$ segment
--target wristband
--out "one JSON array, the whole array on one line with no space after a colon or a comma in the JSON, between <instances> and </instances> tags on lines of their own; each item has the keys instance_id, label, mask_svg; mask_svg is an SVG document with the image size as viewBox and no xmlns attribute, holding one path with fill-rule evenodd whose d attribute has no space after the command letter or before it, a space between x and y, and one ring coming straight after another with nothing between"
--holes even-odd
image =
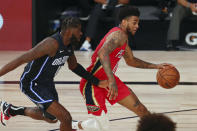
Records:
<instances>
[{"instance_id":1,"label":"wristband","mask_svg":"<svg viewBox=\"0 0 197 131\"><path fill-rule=\"evenodd\" d=\"M99 79L94 76L89 72L84 69L83 66L81 66L78 62L76 68L71 71L78 75L82 77L95 85L98 86L99 82Z\"/></svg>"}]
</instances>

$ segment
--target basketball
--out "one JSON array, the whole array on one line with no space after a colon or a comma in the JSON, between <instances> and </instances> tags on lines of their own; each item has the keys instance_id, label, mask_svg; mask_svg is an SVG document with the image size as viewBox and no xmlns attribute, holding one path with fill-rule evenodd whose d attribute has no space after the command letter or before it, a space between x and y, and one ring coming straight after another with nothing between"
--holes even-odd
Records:
<instances>
[{"instance_id":1,"label":"basketball","mask_svg":"<svg viewBox=\"0 0 197 131\"><path fill-rule=\"evenodd\" d=\"M168 89L175 87L179 82L180 78L180 75L178 70L174 67L171 67L169 66L163 69L159 69L157 73L157 76L156 76L158 84L162 87Z\"/></svg>"}]
</instances>

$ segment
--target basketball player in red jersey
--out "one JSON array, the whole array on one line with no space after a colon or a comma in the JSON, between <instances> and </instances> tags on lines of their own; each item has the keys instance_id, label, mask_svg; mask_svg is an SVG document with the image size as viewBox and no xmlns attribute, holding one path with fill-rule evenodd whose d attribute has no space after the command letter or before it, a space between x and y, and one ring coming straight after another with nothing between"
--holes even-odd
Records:
<instances>
[{"instance_id":1,"label":"basketball player in red jersey","mask_svg":"<svg viewBox=\"0 0 197 131\"><path fill-rule=\"evenodd\" d=\"M139 17L140 13L137 7L129 6L121 8L119 15L120 24L119 27L115 27L110 30L103 38L92 56L92 61L91 65L86 69L96 77L102 80L108 80L109 84L108 88L100 88L92 84L83 78L80 83L80 89L81 93L86 101L87 110L89 114L93 114L93 118L86 121L80 122L76 124L80 129L89 130L94 131L92 130L101 131L109 131L108 121L106 117L107 109L105 103L106 98L110 104L118 103L123 106L127 108L135 113L140 117L150 114L146 107L142 104L132 90L125 85L115 74L118 67L118 61L123 57L128 65L134 67L139 68L156 69L165 68L165 66L173 66L170 64L154 64L143 61L135 57L134 56L128 44L128 36L130 32L133 36L139 27Z\"/></svg>"}]
</instances>

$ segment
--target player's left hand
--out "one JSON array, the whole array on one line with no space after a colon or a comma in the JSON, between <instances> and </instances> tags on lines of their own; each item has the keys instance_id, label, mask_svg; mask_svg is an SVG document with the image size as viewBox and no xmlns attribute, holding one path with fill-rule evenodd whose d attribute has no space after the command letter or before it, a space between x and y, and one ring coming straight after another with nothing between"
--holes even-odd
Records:
<instances>
[{"instance_id":1,"label":"player's left hand","mask_svg":"<svg viewBox=\"0 0 197 131\"><path fill-rule=\"evenodd\" d=\"M162 69L170 67L174 67L174 65L167 63L163 63L161 64L157 64L157 69Z\"/></svg>"}]
</instances>

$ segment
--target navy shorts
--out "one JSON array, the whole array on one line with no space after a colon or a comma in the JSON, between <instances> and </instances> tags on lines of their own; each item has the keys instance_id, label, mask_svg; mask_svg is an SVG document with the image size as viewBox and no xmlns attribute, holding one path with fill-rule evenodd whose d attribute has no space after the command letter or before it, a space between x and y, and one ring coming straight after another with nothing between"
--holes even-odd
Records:
<instances>
[{"instance_id":1,"label":"navy shorts","mask_svg":"<svg viewBox=\"0 0 197 131\"><path fill-rule=\"evenodd\" d=\"M58 101L59 99L58 100L58 95L56 90L54 84L40 84L33 82L27 83L29 84L21 82L20 85L20 87L23 93L33 102L40 108L44 111L48 110L47 109L53 101Z\"/></svg>"}]
</instances>

